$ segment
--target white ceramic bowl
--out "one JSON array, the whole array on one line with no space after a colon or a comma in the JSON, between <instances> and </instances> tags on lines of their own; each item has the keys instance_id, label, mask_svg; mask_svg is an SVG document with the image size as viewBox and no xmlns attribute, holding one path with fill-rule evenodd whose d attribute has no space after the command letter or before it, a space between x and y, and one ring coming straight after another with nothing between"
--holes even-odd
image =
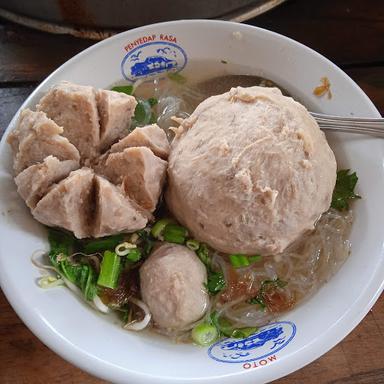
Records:
<instances>
[{"instance_id":1,"label":"white ceramic bowl","mask_svg":"<svg viewBox=\"0 0 384 384\"><path fill-rule=\"evenodd\" d=\"M224 346L220 343L208 350L191 345L176 345L158 336L127 332L108 318L98 314L82 303L65 289L42 290L35 284L40 272L30 263L30 255L35 249L47 248L46 232L32 217L17 194L11 174L11 152L5 141L6 133L0 147L0 276L1 286L12 306L30 329L48 346L67 360L92 374L117 383L165 383L198 381L202 383L262 383L276 379L301 367L322 355L348 334L366 314L382 291L384 272L382 219L384 212L382 198L384 194L383 141L362 136L334 135L329 138L341 167L347 167L357 171L359 178L358 191L364 199L355 203L355 219L351 236L352 254L340 271L309 300L282 318L280 323L268 327L269 331L258 338L259 344L246 352L243 345ZM216 62L218 70L259 75L272 79L313 110L330 114L378 117L378 112L362 90L346 75L328 60L310 49L290 39L268 31L245 25L226 22L193 20L171 22L148 26L126 32L97 44L71 59L45 80L21 107L34 107L36 102L49 87L63 79L105 88L123 78L122 69L127 78L141 76L144 72L167 66L179 69L199 60ZM318 98L311 93L324 75L330 80L333 98ZM145 60L145 58L162 55L157 49L164 49L167 59ZM141 50L139 60L131 58ZM15 126L16 116L12 121L8 130ZM136 62L142 63L132 69ZM167 56L172 51L173 58Z\"/></svg>"}]
</instances>

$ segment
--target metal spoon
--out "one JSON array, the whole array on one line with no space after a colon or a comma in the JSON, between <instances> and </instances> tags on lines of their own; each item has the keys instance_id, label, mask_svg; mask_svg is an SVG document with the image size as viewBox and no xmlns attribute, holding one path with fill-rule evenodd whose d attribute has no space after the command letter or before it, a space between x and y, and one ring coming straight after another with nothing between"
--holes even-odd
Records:
<instances>
[{"instance_id":1,"label":"metal spoon","mask_svg":"<svg viewBox=\"0 0 384 384\"><path fill-rule=\"evenodd\" d=\"M315 119L319 125L321 129L342 132L364 134L384 138L384 118L371 118L349 117L343 117L333 116L310 112Z\"/></svg>"}]
</instances>

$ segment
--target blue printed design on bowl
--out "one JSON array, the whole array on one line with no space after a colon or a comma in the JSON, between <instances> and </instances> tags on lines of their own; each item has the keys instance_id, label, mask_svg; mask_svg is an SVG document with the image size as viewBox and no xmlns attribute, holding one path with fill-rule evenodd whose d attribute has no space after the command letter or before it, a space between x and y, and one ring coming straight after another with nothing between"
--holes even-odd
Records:
<instances>
[{"instance_id":1,"label":"blue printed design on bowl","mask_svg":"<svg viewBox=\"0 0 384 384\"><path fill-rule=\"evenodd\" d=\"M124 78L129 81L133 82L140 78L150 77L165 72L180 72L187 65L187 56L184 50L176 44L167 42L151 42L140 45L126 54L121 64L121 71Z\"/></svg>"},{"instance_id":2,"label":"blue printed design on bowl","mask_svg":"<svg viewBox=\"0 0 384 384\"><path fill-rule=\"evenodd\" d=\"M243 339L238 339L228 338L220 341L212 345L208 351L208 355L213 359L220 362L231 363L242 363L249 362L264 358L273 354L285 348L292 340L296 333L296 326L294 323L287 321L282 321L278 322L272 323L260 328L257 333Z\"/></svg>"}]
</instances>

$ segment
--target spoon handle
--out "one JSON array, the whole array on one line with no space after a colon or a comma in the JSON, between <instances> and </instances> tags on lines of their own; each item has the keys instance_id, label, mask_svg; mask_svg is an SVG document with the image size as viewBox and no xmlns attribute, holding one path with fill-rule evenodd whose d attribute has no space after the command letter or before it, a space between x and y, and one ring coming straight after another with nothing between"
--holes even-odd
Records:
<instances>
[{"instance_id":1,"label":"spoon handle","mask_svg":"<svg viewBox=\"0 0 384 384\"><path fill-rule=\"evenodd\" d=\"M321 129L328 130L343 132L365 134L373 136L378 137L384 138L384 118L366 118L344 117L332 116L315 113L310 113L315 119L319 125Z\"/></svg>"}]
</instances>

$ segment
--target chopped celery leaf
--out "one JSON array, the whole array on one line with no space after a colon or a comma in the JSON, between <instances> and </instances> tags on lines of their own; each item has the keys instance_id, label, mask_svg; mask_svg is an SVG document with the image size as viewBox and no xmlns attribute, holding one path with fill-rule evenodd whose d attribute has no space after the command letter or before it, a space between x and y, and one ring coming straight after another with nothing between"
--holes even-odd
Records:
<instances>
[{"instance_id":1,"label":"chopped celery leaf","mask_svg":"<svg viewBox=\"0 0 384 384\"><path fill-rule=\"evenodd\" d=\"M337 173L337 177L336 184L334 189L332 198L331 207L332 207L340 211L347 210L349 207L349 201L361 197L353 192L357 183L358 179L356 172L350 173L349 169L345 170L339 170Z\"/></svg>"},{"instance_id":2,"label":"chopped celery leaf","mask_svg":"<svg viewBox=\"0 0 384 384\"><path fill-rule=\"evenodd\" d=\"M111 89L113 91L124 93L128 95L132 95L133 93L133 86L131 85L128 85L124 86L116 86Z\"/></svg>"}]
</instances>

